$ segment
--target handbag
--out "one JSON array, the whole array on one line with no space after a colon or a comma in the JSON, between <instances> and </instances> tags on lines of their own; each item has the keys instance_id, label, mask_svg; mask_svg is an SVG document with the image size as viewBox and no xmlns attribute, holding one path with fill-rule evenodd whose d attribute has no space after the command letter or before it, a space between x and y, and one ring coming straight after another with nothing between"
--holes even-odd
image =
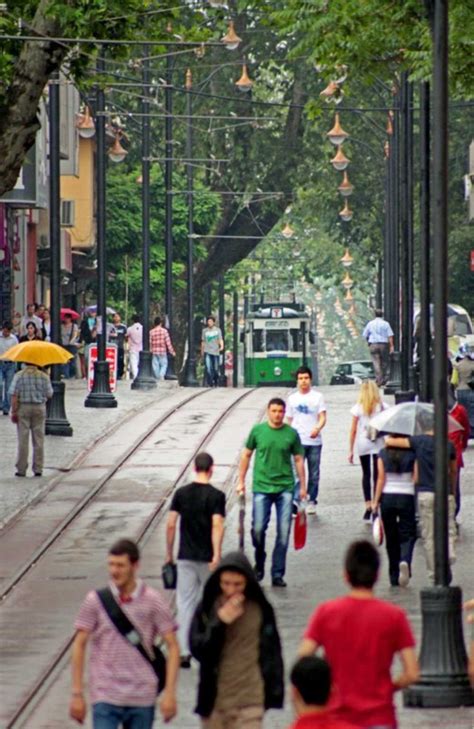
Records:
<instances>
[{"instance_id":1,"label":"handbag","mask_svg":"<svg viewBox=\"0 0 474 729\"><path fill-rule=\"evenodd\" d=\"M384 532L383 523L381 518L378 513L373 518L372 531L373 539L376 545L381 546L384 540Z\"/></svg>"},{"instance_id":2,"label":"handbag","mask_svg":"<svg viewBox=\"0 0 474 729\"><path fill-rule=\"evenodd\" d=\"M122 610L114 597L109 587L97 591L96 593L109 618L117 630L148 662L152 667L158 680L157 692L159 695L164 688L166 683L166 660L164 654L158 646L152 646L153 655L152 656L143 644L141 636L139 632L127 616Z\"/></svg>"},{"instance_id":3,"label":"handbag","mask_svg":"<svg viewBox=\"0 0 474 729\"><path fill-rule=\"evenodd\" d=\"M294 546L295 550L300 550L305 546L307 534L307 521L305 508L303 504L299 504L298 509L295 520L294 527Z\"/></svg>"},{"instance_id":4,"label":"handbag","mask_svg":"<svg viewBox=\"0 0 474 729\"><path fill-rule=\"evenodd\" d=\"M171 562L166 562L162 567L162 578L164 589L171 590L176 589L177 583L177 568L176 564Z\"/></svg>"}]
</instances>

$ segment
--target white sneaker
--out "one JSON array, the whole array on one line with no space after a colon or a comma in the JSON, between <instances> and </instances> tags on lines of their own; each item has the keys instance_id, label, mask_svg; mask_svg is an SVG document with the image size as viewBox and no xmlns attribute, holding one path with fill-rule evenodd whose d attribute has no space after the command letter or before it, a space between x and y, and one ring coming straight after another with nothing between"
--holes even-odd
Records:
<instances>
[{"instance_id":1,"label":"white sneaker","mask_svg":"<svg viewBox=\"0 0 474 729\"><path fill-rule=\"evenodd\" d=\"M316 504L314 501L310 501L306 510L307 514L311 515L315 515L316 513Z\"/></svg>"},{"instance_id":2,"label":"white sneaker","mask_svg":"<svg viewBox=\"0 0 474 729\"><path fill-rule=\"evenodd\" d=\"M399 578L398 582L400 587L406 587L409 583L410 578L409 571L409 567L407 562L403 561L399 563Z\"/></svg>"}]
</instances>

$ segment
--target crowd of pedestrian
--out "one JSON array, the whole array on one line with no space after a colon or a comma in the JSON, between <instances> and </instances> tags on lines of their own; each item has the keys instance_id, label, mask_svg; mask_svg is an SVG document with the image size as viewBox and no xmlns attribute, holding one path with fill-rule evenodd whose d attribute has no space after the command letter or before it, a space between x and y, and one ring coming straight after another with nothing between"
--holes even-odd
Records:
<instances>
[{"instance_id":1,"label":"crowd of pedestrian","mask_svg":"<svg viewBox=\"0 0 474 729\"><path fill-rule=\"evenodd\" d=\"M237 492L243 495L251 458L254 454L251 533L254 556L253 565L241 550L221 556L226 514L224 493L211 485L214 463L209 453L199 453L194 462L194 479L173 494L166 525L166 568L175 568L177 625L164 601L138 578L138 550L114 544L109 556L110 590L121 611L127 614L128 633L116 619L106 620L109 609L97 592L89 593L79 613L73 659L73 687L70 713L81 722L84 717L84 647L90 639L93 647L89 663L89 682L95 729L119 729L121 720L127 729L152 729L155 696L167 675L160 706L165 722L175 716L178 667L189 669L194 659L200 668L195 709L204 729L262 729L265 711L284 706L284 669L276 614L261 585L266 568L266 533L274 505L276 514L276 535L271 564L271 585L277 588L286 588L285 573L293 504L307 498L307 482L312 515L317 511L322 430L328 419L323 396L312 387L311 369L301 366L296 373L297 387L286 402L280 398L270 398L265 420L251 429L241 456ZM319 604L308 618L290 675L295 721L289 729L397 729L394 695L420 678L414 635L406 613L400 606L378 599L373 592L380 575L380 554L372 540L358 540L347 547L343 565L348 594ZM371 514L381 510L386 532L390 583L401 587L409 582L418 514L427 557L428 575L433 575L432 551L434 442L431 421L427 420L422 435L406 437L396 433L384 439L371 430L370 418L386 409L375 384L364 383L357 406L352 411L351 462L356 441L371 464L374 476L363 467L364 500ZM154 635L158 635L169 645L166 674L150 671ZM454 492L457 464L454 446L449 443L453 491L449 518L454 525ZM468 670L474 685L474 645ZM395 658L401 667L397 675L391 677ZM367 441L379 450L366 452ZM143 646L141 664L136 647Z\"/></svg>"}]
</instances>

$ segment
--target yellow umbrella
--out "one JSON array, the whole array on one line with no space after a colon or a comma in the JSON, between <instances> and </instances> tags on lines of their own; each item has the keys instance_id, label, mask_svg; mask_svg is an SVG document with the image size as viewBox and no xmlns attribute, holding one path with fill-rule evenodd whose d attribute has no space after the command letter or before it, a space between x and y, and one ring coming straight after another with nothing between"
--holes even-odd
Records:
<instances>
[{"instance_id":1,"label":"yellow umbrella","mask_svg":"<svg viewBox=\"0 0 474 729\"><path fill-rule=\"evenodd\" d=\"M37 340L23 342L15 345L0 356L0 359L5 360L27 363L43 367L55 364L65 364L74 356L62 347L53 343Z\"/></svg>"}]
</instances>

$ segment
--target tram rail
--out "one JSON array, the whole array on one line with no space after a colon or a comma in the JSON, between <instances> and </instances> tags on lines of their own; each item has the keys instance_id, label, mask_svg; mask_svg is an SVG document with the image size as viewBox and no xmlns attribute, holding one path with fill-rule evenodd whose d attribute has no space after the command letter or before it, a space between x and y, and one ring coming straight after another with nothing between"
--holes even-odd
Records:
<instances>
[{"instance_id":1,"label":"tram rail","mask_svg":"<svg viewBox=\"0 0 474 729\"><path fill-rule=\"evenodd\" d=\"M209 390L203 390L187 398L166 413L135 442L127 451L72 510L51 535L13 577L2 594L6 596L27 577L33 567L42 559L51 554L60 537L64 535L76 522L78 518L98 497L109 482L127 463L148 438L154 435L176 412L193 400L206 394ZM18 729L27 721L38 702L45 696L54 677L63 667L74 638L74 632L62 643L38 674L8 718L4 729ZM174 490L181 484L197 453L206 446L223 422L240 403L256 390L250 388L234 400L217 416L212 425L199 440L192 453L180 468L172 483L160 497L159 501L142 523L135 537L141 546L153 532L163 515L164 508Z\"/></svg>"}]
</instances>

